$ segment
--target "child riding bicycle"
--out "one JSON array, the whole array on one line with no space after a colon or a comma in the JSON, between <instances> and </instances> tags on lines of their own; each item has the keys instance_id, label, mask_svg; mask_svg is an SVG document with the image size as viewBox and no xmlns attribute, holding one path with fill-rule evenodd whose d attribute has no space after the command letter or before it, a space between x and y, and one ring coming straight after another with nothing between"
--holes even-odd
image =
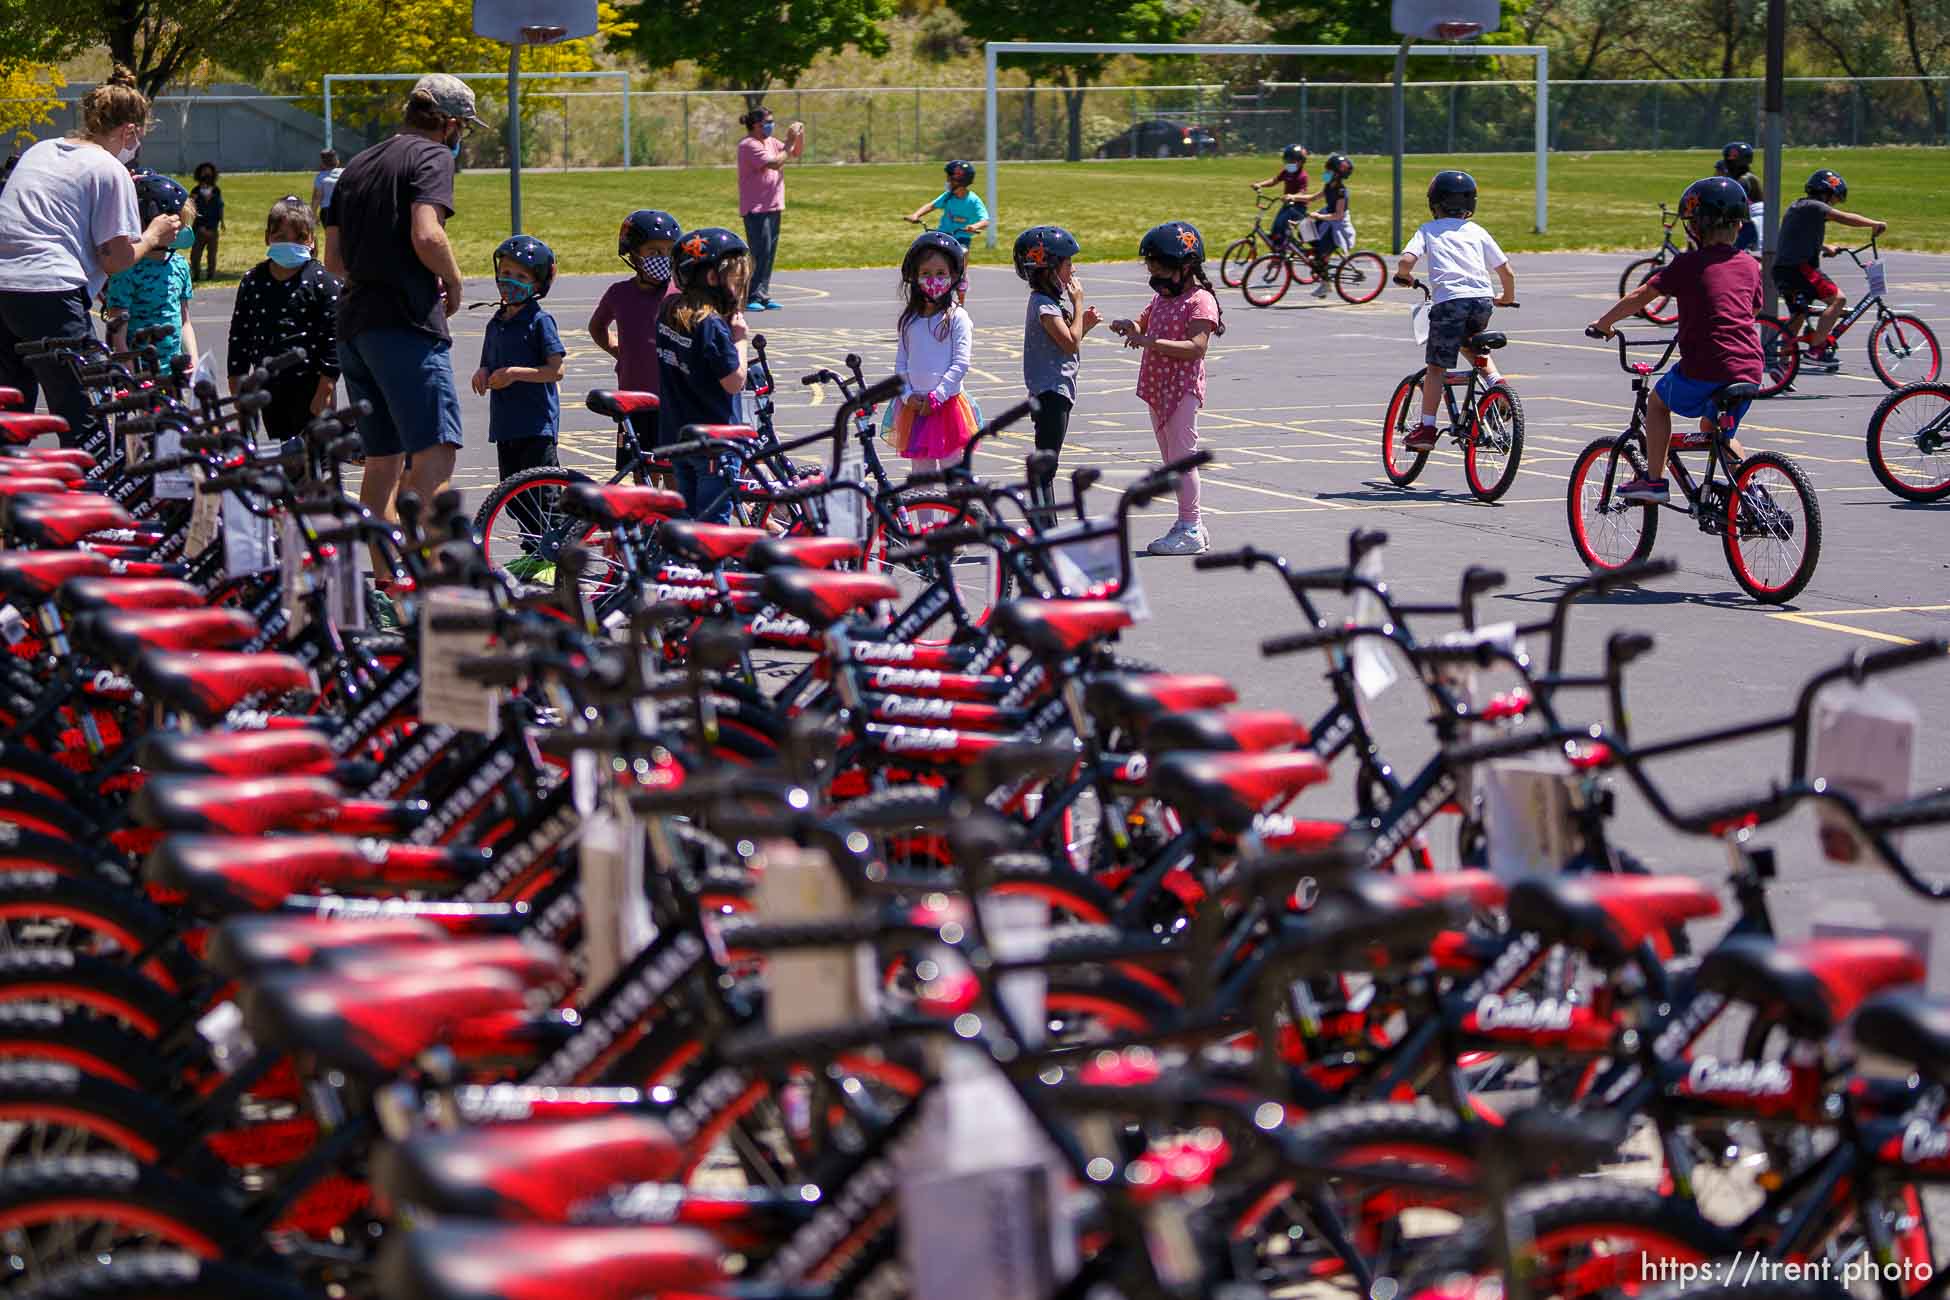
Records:
<instances>
[{"instance_id":1,"label":"child riding bicycle","mask_svg":"<svg viewBox=\"0 0 1950 1300\"><path fill-rule=\"evenodd\" d=\"M1827 168L1814 171L1804 186L1805 197L1790 204L1782 215L1773 276L1789 320L1786 335L1796 337L1813 303L1826 304L1813 333L1816 344L1811 363L1830 373L1838 369L1833 330L1847 308L1847 300L1836 285L1819 268L1819 257L1838 251L1824 242L1826 221L1870 229L1877 236L1887 229L1886 223L1835 207L1847 197L1847 184L1839 174Z\"/></svg>"},{"instance_id":2,"label":"child riding bicycle","mask_svg":"<svg viewBox=\"0 0 1950 1300\"><path fill-rule=\"evenodd\" d=\"M1477 184L1467 172L1446 170L1433 177L1426 194L1433 219L1423 224L1406 244L1393 277L1397 284L1413 284L1412 268L1426 257L1432 290L1420 426L1404 440L1408 451L1430 451L1437 443L1436 411L1445 374L1456 366L1462 341L1486 329L1494 307L1515 302L1515 282L1508 258L1489 232L1472 220L1477 201ZM1490 298L1490 272L1497 273L1501 295Z\"/></svg>"},{"instance_id":3,"label":"child riding bicycle","mask_svg":"<svg viewBox=\"0 0 1950 1300\"><path fill-rule=\"evenodd\" d=\"M938 210L942 213L937 230L955 239L966 251L970 246L974 235L986 229L990 216L982 199L971 191L976 172L973 164L963 160L950 160L944 168L948 188L927 204L906 215L904 219L911 223L921 223L928 212Z\"/></svg>"},{"instance_id":4,"label":"child riding bicycle","mask_svg":"<svg viewBox=\"0 0 1950 1300\"><path fill-rule=\"evenodd\" d=\"M1292 223L1304 215L1306 205L1319 196L1306 192L1310 179L1304 168L1309 155L1305 147L1296 143L1288 145L1283 152L1282 170L1270 179L1252 183L1252 189L1257 192L1275 185L1282 186L1282 201L1273 221L1271 232L1273 250L1278 251L1285 249L1287 232Z\"/></svg>"},{"instance_id":5,"label":"child riding bicycle","mask_svg":"<svg viewBox=\"0 0 1950 1300\"><path fill-rule=\"evenodd\" d=\"M1677 306L1679 361L1662 375L1648 401L1645 422L1647 465L1645 474L1616 490L1622 500L1644 504L1664 504L1670 496L1665 471L1672 442L1672 414L1699 419L1702 435L1714 433L1714 397L1728 384L1761 382L1763 358L1754 318L1761 304L1759 263L1735 248L1748 208L1745 186L1731 177L1715 176L1694 182L1681 197L1678 213L1698 246L1677 256L1593 323L1590 329L1610 339L1615 323L1634 315L1655 298L1670 297ZM1729 449L1738 460L1747 455L1737 439L1729 439ZM1741 402L1734 414L1736 428L1751 402Z\"/></svg>"},{"instance_id":6,"label":"child riding bicycle","mask_svg":"<svg viewBox=\"0 0 1950 1300\"><path fill-rule=\"evenodd\" d=\"M1326 181L1317 197L1324 206L1312 215L1316 232L1313 242L1312 264L1317 280L1312 297L1325 297L1329 291L1327 257L1340 248L1352 247L1353 234L1349 214L1350 200L1346 182L1353 169L1353 163L1345 154L1331 154L1325 166Z\"/></svg>"}]
</instances>

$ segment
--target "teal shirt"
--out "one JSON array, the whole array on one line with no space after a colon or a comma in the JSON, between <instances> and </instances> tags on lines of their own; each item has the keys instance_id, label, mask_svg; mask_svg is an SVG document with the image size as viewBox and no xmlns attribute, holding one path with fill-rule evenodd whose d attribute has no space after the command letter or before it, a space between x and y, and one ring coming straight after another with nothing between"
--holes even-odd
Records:
<instances>
[{"instance_id":1,"label":"teal shirt","mask_svg":"<svg viewBox=\"0 0 1950 1300\"><path fill-rule=\"evenodd\" d=\"M159 365L166 368L180 350L183 304L192 298L192 282L189 266L183 258L172 251L167 258L144 257L125 270L110 277L106 289L107 307L127 309L127 332L167 325L169 333L155 343Z\"/></svg>"},{"instance_id":2,"label":"teal shirt","mask_svg":"<svg viewBox=\"0 0 1950 1300\"><path fill-rule=\"evenodd\" d=\"M981 198L971 189L964 197L956 198L951 191L944 191L932 204L942 215L937 230L958 238L969 226L988 219L989 214Z\"/></svg>"}]
</instances>

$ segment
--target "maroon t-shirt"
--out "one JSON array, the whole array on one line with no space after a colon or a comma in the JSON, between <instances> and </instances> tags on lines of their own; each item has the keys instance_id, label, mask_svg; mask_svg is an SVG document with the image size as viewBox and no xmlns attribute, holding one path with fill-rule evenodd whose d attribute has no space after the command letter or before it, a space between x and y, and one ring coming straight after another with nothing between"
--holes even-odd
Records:
<instances>
[{"instance_id":1,"label":"maroon t-shirt","mask_svg":"<svg viewBox=\"0 0 1950 1300\"><path fill-rule=\"evenodd\" d=\"M1754 319L1762 304L1759 261L1729 244L1717 244L1682 252L1648 281L1674 298L1678 311L1679 370L1684 377L1702 383L1761 382L1764 373L1763 356Z\"/></svg>"},{"instance_id":2,"label":"maroon t-shirt","mask_svg":"<svg viewBox=\"0 0 1950 1300\"><path fill-rule=\"evenodd\" d=\"M657 319L671 287L667 284L661 292L647 292L639 288L633 278L614 283L605 290L589 325L594 333L602 322L613 322L616 328L618 386L625 391L660 393L660 366L657 350Z\"/></svg>"}]
</instances>

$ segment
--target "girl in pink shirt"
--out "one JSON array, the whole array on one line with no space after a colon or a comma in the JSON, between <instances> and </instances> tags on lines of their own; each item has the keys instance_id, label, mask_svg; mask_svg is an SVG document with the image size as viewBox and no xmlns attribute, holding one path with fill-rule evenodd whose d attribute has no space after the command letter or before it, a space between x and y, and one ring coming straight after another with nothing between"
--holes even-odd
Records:
<instances>
[{"instance_id":1,"label":"girl in pink shirt","mask_svg":"<svg viewBox=\"0 0 1950 1300\"><path fill-rule=\"evenodd\" d=\"M1143 350L1136 392L1146 402L1163 461L1169 463L1194 453L1200 445L1195 419L1205 396L1205 357L1210 338L1225 332L1219 305L1203 267L1204 249L1198 230L1187 222L1171 221L1150 230L1139 243L1155 296L1137 320L1115 319L1109 327L1125 339L1126 346ZM1170 530L1146 549L1154 555L1197 555L1209 549L1209 536L1201 521L1198 476L1195 471L1184 474L1178 484L1178 517Z\"/></svg>"}]
</instances>

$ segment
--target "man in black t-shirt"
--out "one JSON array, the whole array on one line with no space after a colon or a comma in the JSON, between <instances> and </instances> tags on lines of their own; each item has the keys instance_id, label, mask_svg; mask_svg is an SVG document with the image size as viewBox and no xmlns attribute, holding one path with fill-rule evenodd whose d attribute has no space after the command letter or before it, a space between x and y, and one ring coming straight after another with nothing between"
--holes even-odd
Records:
<instances>
[{"instance_id":1,"label":"man in black t-shirt","mask_svg":"<svg viewBox=\"0 0 1950 1300\"><path fill-rule=\"evenodd\" d=\"M427 502L447 487L462 439L458 391L452 367L448 318L462 306L462 277L443 226L453 212L454 169L463 133L469 125L485 126L475 114L474 94L457 77L432 73L418 80L407 102L401 132L355 156L345 168L326 211L326 265L343 283L338 309L339 358L349 397L371 403L373 411L358 427L367 457L360 493L362 504L390 519L396 490L410 490Z\"/></svg>"}]
</instances>

